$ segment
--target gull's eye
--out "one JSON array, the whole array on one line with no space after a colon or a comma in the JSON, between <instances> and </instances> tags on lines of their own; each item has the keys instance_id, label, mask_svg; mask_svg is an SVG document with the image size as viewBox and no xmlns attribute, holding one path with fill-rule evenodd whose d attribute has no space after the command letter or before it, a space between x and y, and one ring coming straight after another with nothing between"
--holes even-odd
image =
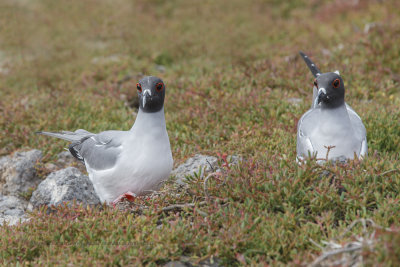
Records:
<instances>
[{"instance_id":1,"label":"gull's eye","mask_svg":"<svg viewBox=\"0 0 400 267\"><path fill-rule=\"evenodd\" d=\"M317 89L318 88L318 84L316 78L314 81L314 85Z\"/></svg>"},{"instance_id":2,"label":"gull's eye","mask_svg":"<svg viewBox=\"0 0 400 267\"><path fill-rule=\"evenodd\" d=\"M138 92L142 93L140 92L142 92L142 88L140 84L141 83L138 83L136 84Z\"/></svg>"},{"instance_id":3,"label":"gull's eye","mask_svg":"<svg viewBox=\"0 0 400 267\"><path fill-rule=\"evenodd\" d=\"M157 92L161 92L162 91L164 87L163 83L159 82L161 83L157 83L155 87Z\"/></svg>"},{"instance_id":4,"label":"gull's eye","mask_svg":"<svg viewBox=\"0 0 400 267\"><path fill-rule=\"evenodd\" d=\"M335 79L332 83L332 84L334 88L338 88L340 85L340 80L339 79Z\"/></svg>"}]
</instances>

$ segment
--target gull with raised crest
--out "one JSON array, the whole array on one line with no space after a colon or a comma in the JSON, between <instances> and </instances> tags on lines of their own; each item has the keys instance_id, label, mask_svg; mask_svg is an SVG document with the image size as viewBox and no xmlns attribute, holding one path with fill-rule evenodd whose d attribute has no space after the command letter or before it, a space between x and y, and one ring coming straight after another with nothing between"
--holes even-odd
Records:
<instances>
[{"instance_id":1,"label":"gull with raised crest","mask_svg":"<svg viewBox=\"0 0 400 267\"><path fill-rule=\"evenodd\" d=\"M367 154L367 146L366 129L360 117L350 106L345 103L345 89L343 81L339 71L325 73L321 73L314 63L302 51L300 54L315 78L313 90L313 99L311 107L299 120L297 130L297 160L302 160L306 157L315 155L320 163L326 160L364 158Z\"/></svg>"}]
</instances>

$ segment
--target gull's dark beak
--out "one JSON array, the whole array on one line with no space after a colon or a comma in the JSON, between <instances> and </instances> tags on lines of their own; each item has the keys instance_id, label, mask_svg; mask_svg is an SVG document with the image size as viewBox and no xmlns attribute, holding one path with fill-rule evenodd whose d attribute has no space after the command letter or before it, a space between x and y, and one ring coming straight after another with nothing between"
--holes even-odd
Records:
<instances>
[{"instance_id":1,"label":"gull's dark beak","mask_svg":"<svg viewBox=\"0 0 400 267\"><path fill-rule=\"evenodd\" d=\"M147 99L150 98L151 98L151 90L149 89L145 89L143 93L143 108L145 107Z\"/></svg>"},{"instance_id":2,"label":"gull's dark beak","mask_svg":"<svg viewBox=\"0 0 400 267\"><path fill-rule=\"evenodd\" d=\"M326 90L325 88L319 88L318 93L317 99L317 103L320 104L321 101L327 99L327 95Z\"/></svg>"}]
</instances>

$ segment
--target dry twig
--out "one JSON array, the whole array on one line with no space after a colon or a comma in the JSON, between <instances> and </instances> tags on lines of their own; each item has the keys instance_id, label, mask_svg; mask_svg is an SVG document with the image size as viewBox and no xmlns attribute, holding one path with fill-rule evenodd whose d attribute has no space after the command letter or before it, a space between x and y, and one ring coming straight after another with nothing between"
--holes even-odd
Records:
<instances>
[{"instance_id":1,"label":"dry twig","mask_svg":"<svg viewBox=\"0 0 400 267\"><path fill-rule=\"evenodd\" d=\"M396 172L400 172L400 169L391 169L393 170L389 170L382 173L377 176L379 177L384 176L388 174Z\"/></svg>"},{"instance_id":2,"label":"dry twig","mask_svg":"<svg viewBox=\"0 0 400 267\"><path fill-rule=\"evenodd\" d=\"M163 208L162 210L163 212L167 212L177 210L182 210L186 208L192 208L196 206L196 204L197 204L198 207L206 205L208 203L205 201L201 201L203 202L195 203L191 203L177 204L171 205ZM202 211L198 210L195 211L199 213L199 214L205 217L209 216L208 215L208 214Z\"/></svg>"},{"instance_id":3,"label":"dry twig","mask_svg":"<svg viewBox=\"0 0 400 267\"><path fill-rule=\"evenodd\" d=\"M210 195L209 194L207 184L208 180L212 177L217 177L221 175L221 173L219 172L212 172L214 173L210 173L204 180L203 185L204 191L206 195L207 199L208 199Z\"/></svg>"},{"instance_id":4,"label":"dry twig","mask_svg":"<svg viewBox=\"0 0 400 267\"><path fill-rule=\"evenodd\" d=\"M373 220L369 219L358 219L351 223L341 235L333 240L328 242L324 241L322 243L326 246L324 247L320 246L314 241L310 239L311 242L318 247L323 250L322 255L315 259L311 266L358 266L363 264L363 257L361 252L365 248L372 250L376 242L375 235L376 231L375 230L378 229L390 232L393 232L393 229L385 228L376 224ZM356 237L356 241L350 242L344 245L334 242L343 238L346 234L350 232L353 227L358 223L362 223L363 227L363 236ZM367 227L368 223L374 230L370 235L368 235L367 231Z\"/></svg>"}]
</instances>

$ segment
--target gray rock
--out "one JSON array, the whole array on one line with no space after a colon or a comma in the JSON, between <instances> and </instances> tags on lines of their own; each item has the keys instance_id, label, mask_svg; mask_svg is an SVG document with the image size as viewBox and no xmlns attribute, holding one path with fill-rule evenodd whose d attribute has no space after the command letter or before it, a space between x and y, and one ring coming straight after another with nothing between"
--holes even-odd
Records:
<instances>
[{"instance_id":1,"label":"gray rock","mask_svg":"<svg viewBox=\"0 0 400 267\"><path fill-rule=\"evenodd\" d=\"M194 157L190 158L184 163L180 165L175 169L173 170L171 174L176 177L176 182L179 184L185 184L187 179L188 178L197 174L201 177L203 177L205 172L217 171L218 165L218 160L216 157L197 154Z\"/></svg>"},{"instance_id":2,"label":"gray rock","mask_svg":"<svg viewBox=\"0 0 400 267\"><path fill-rule=\"evenodd\" d=\"M2 224L7 223L10 225L14 225L21 221L22 222L27 221L28 219L25 215L25 211L28 203L24 200L18 198L14 196L8 196L0 195L0 225L4 225Z\"/></svg>"},{"instance_id":3,"label":"gray rock","mask_svg":"<svg viewBox=\"0 0 400 267\"><path fill-rule=\"evenodd\" d=\"M29 188L36 187L41 181L37 174L35 167L36 163L41 160L42 156L42 152L38 150L32 150L25 152L17 152L12 156L5 156L0 159L0 193L4 195L11 195L18 196L22 193L28 192Z\"/></svg>"},{"instance_id":4,"label":"gray rock","mask_svg":"<svg viewBox=\"0 0 400 267\"><path fill-rule=\"evenodd\" d=\"M177 184L185 184L189 178L197 175L201 178L203 178L205 173L212 172L220 172L221 168L218 164L218 160L216 157L198 154L193 157L188 159L186 162L180 165L172 171L171 175L175 176ZM229 166L237 165L238 163L242 161L242 157L237 155L227 156L227 159Z\"/></svg>"},{"instance_id":5,"label":"gray rock","mask_svg":"<svg viewBox=\"0 0 400 267\"><path fill-rule=\"evenodd\" d=\"M66 166L71 164L76 161L76 160L69 151L64 151L58 154L58 158L57 163L62 164L60 165Z\"/></svg>"},{"instance_id":6,"label":"gray rock","mask_svg":"<svg viewBox=\"0 0 400 267\"><path fill-rule=\"evenodd\" d=\"M220 260L216 258L212 258L214 259L207 259L203 261L199 262L199 266L204 267L219 267L223 265L220 264Z\"/></svg>"},{"instance_id":7,"label":"gray rock","mask_svg":"<svg viewBox=\"0 0 400 267\"><path fill-rule=\"evenodd\" d=\"M163 266L166 267L185 267L190 266L184 263L185 262L177 261L171 261L167 263Z\"/></svg>"},{"instance_id":8,"label":"gray rock","mask_svg":"<svg viewBox=\"0 0 400 267\"><path fill-rule=\"evenodd\" d=\"M30 220L31 219L25 216L26 215L21 216L17 216L3 215L5 216L0 215L0 226L5 224L6 222L9 226L13 226L17 224L26 222Z\"/></svg>"},{"instance_id":9,"label":"gray rock","mask_svg":"<svg viewBox=\"0 0 400 267\"><path fill-rule=\"evenodd\" d=\"M75 198L77 204L92 205L100 204L100 200L95 192L92 184L88 177L84 175L77 169L73 167L68 167L68 168L57 171L50 174L48 176L44 181L40 183L36 191L33 192L28 208L30 210L45 205L51 207L52 205L57 206L65 202L70 202L67 204L71 204Z\"/></svg>"},{"instance_id":10,"label":"gray rock","mask_svg":"<svg viewBox=\"0 0 400 267\"><path fill-rule=\"evenodd\" d=\"M238 155L230 155L232 156L228 156L227 161L229 162L229 166L233 166L238 164L243 161L243 157Z\"/></svg>"},{"instance_id":11,"label":"gray rock","mask_svg":"<svg viewBox=\"0 0 400 267\"><path fill-rule=\"evenodd\" d=\"M58 168L58 166L56 164L49 162L45 164L44 163L44 167L50 172L53 172L57 170Z\"/></svg>"},{"instance_id":12,"label":"gray rock","mask_svg":"<svg viewBox=\"0 0 400 267\"><path fill-rule=\"evenodd\" d=\"M85 170L84 168L85 168L83 164L82 164L75 158L72 155L69 151L63 151L58 154L58 158L56 161L52 162L47 162L44 166L50 173L65 168L69 166L73 166L78 168L81 172Z\"/></svg>"}]
</instances>

